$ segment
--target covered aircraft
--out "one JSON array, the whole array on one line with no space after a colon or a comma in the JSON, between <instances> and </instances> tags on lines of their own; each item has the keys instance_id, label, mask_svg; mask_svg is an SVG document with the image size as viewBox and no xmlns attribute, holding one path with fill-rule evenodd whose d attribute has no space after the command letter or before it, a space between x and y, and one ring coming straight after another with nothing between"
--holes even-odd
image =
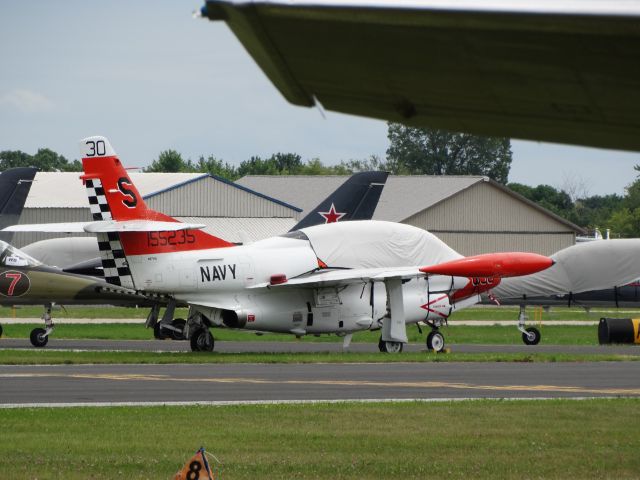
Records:
<instances>
[{"instance_id":1,"label":"covered aircraft","mask_svg":"<svg viewBox=\"0 0 640 480\"><path fill-rule=\"evenodd\" d=\"M378 221L338 222L305 228L248 245L238 246L200 230L201 225L185 224L148 208L105 137L91 137L80 141L85 183L94 221L70 226L97 234L106 282L149 295L166 295L179 304L189 304L190 312L184 331L194 351L212 350L215 344L208 327L221 326L257 331L285 332L297 335L331 333L347 336L346 344L355 330L381 329L380 350L398 352L407 341L406 325L426 320L434 328L426 340L429 348L438 350L444 346L444 339L438 328L454 309L463 307L469 298L474 304L479 293L507 277L534 273L553 265L551 258L529 253L501 253L464 258L428 232L411 226ZM29 226L33 229L65 231L64 224L55 226Z\"/></svg>"},{"instance_id":2,"label":"covered aircraft","mask_svg":"<svg viewBox=\"0 0 640 480\"><path fill-rule=\"evenodd\" d=\"M209 20L224 20L263 71L289 103L309 107L320 104L326 109L404 123L491 136L500 136L640 151L640 28L640 1L582 0L261 0L207 0L200 13Z\"/></svg>"}]
</instances>

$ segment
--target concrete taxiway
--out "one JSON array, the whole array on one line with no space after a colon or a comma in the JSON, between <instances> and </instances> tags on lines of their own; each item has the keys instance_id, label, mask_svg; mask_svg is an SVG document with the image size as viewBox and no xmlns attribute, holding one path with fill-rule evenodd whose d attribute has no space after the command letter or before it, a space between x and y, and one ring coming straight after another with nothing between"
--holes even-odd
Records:
<instances>
[{"instance_id":1,"label":"concrete taxiway","mask_svg":"<svg viewBox=\"0 0 640 480\"><path fill-rule=\"evenodd\" d=\"M452 344L447 346L454 352L465 353L547 353L640 355L640 345L544 345L528 346L523 344L495 345ZM170 352L190 352L190 345L187 341L155 340L69 340L52 337L45 348L49 350L125 351ZM214 350L221 353L306 353L343 352L342 342L313 342L302 341L216 341ZM32 345L27 338L0 338L0 349L33 349ZM353 352L378 352L377 343L352 343L347 350ZM424 343L407 344L404 351L424 351L426 348Z\"/></svg>"},{"instance_id":2,"label":"concrete taxiway","mask_svg":"<svg viewBox=\"0 0 640 480\"><path fill-rule=\"evenodd\" d=\"M598 397L625 396L640 397L640 365L636 362L596 362L592 363L503 363L299 364L101 365L13 366L0 366L0 406L51 404L102 404L106 402L230 402L257 401L392 399Z\"/></svg>"}]
</instances>

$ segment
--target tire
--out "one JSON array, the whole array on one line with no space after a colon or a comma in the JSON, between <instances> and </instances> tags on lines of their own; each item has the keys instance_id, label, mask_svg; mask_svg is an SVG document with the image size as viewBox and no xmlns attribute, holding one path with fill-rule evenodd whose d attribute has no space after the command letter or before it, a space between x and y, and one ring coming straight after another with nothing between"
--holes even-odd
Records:
<instances>
[{"instance_id":1,"label":"tire","mask_svg":"<svg viewBox=\"0 0 640 480\"><path fill-rule=\"evenodd\" d=\"M40 328L36 328L31 331L30 340L33 346L40 348L45 346L48 342L48 336L44 336L47 330Z\"/></svg>"},{"instance_id":2,"label":"tire","mask_svg":"<svg viewBox=\"0 0 640 480\"><path fill-rule=\"evenodd\" d=\"M0 337L2 337L3 332L3 328L1 324L0 325Z\"/></svg>"},{"instance_id":3,"label":"tire","mask_svg":"<svg viewBox=\"0 0 640 480\"><path fill-rule=\"evenodd\" d=\"M161 327L160 321L159 323L158 321L154 327L154 338L158 339L159 340L163 340L167 338Z\"/></svg>"},{"instance_id":4,"label":"tire","mask_svg":"<svg viewBox=\"0 0 640 480\"><path fill-rule=\"evenodd\" d=\"M190 340L191 348L193 352L212 352L214 349L214 345L215 341L212 335L208 329L199 329L191 336Z\"/></svg>"},{"instance_id":5,"label":"tire","mask_svg":"<svg viewBox=\"0 0 640 480\"><path fill-rule=\"evenodd\" d=\"M383 353L386 353L386 348L385 343L382 339L381 337L380 337L378 345L379 351Z\"/></svg>"},{"instance_id":6,"label":"tire","mask_svg":"<svg viewBox=\"0 0 640 480\"><path fill-rule=\"evenodd\" d=\"M179 329L179 332L174 330L171 331L171 338L174 340L185 340L184 332L186 327L186 320L178 318L180 319L174 319L171 323L172 327Z\"/></svg>"},{"instance_id":7,"label":"tire","mask_svg":"<svg viewBox=\"0 0 640 480\"><path fill-rule=\"evenodd\" d=\"M526 331L531 333L534 335L534 339L529 339L528 335L524 333L522 335L523 342L527 345L537 345L540 341L541 337L541 333L540 332L537 328L533 327L527 327Z\"/></svg>"},{"instance_id":8,"label":"tire","mask_svg":"<svg viewBox=\"0 0 640 480\"><path fill-rule=\"evenodd\" d=\"M394 354L401 353L403 349L403 343L399 342L398 342L386 341L388 342L383 342L384 344L384 352Z\"/></svg>"},{"instance_id":9,"label":"tire","mask_svg":"<svg viewBox=\"0 0 640 480\"><path fill-rule=\"evenodd\" d=\"M439 353L443 351L445 347L445 341L444 337L440 331L436 330L432 330L428 335L426 339L426 346L429 351L433 351Z\"/></svg>"}]
</instances>

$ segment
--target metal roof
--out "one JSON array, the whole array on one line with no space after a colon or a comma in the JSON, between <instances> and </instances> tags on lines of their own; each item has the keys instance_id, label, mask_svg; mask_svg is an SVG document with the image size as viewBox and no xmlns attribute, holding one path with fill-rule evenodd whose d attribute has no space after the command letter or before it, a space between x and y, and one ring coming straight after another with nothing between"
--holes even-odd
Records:
<instances>
[{"instance_id":1,"label":"metal roof","mask_svg":"<svg viewBox=\"0 0 640 480\"><path fill-rule=\"evenodd\" d=\"M82 208L89 207L85 189L80 179L81 172L37 172L24 208ZM270 197L264 194L217 176L204 173L165 173L129 172L130 177L144 198L157 196L197 181L208 178L221 182L296 211L301 211L298 207L288 204L277 198Z\"/></svg>"},{"instance_id":2,"label":"metal roof","mask_svg":"<svg viewBox=\"0 0 640 480\"><path fill-rule=\"evenodd\" d=\"M80 179L81 172L38 172L35 177L29 195L25 204L25 208L84 208L88 207L88 203L86 191ZM129 172L130 177L142 195L146 196L158 191L166 189L174 185L202 177L207 175L200 173L155 173Z\"/></svg>"},{"instance_id":3,"label":"metal roof","mask_svg":"<svg viewBox=\"0 0 640 480\"><path fill-rule=\"evenodd\" d=\"M419 212L431 207L479 183L484 182L508 194L518 201L523 202L545 214L574 231L581 233L585 230L572 223L485 176L427 175L389 175L373 219L400 222ZM315 176L295 175L287 176L251 175L239 179L236 183L295 204L303 209L303 215L314 208L348 178L348 176Z\"/></svg>"},{"instance_id":4,"label":"metal roof","mask_svg":"<svg viewBox=\"0 0 640 480\"><path fill-rule=\"evenodd\" d=\"M488 181L488 177L478 176L440 176L418 175L414 176L389 175L383 191L373 219L399 222L479 182ZM299 175L283 176L251 175L239 179L236 183L299 206L306 213L314 208L348 178L348 176L311 176Z\"/></svg>"}]
</instances>

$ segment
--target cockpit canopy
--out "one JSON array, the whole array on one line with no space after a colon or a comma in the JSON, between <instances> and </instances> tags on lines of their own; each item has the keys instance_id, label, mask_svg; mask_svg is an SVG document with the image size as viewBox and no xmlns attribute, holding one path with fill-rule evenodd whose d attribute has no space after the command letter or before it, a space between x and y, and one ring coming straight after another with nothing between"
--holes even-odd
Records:
<instances>
[{"instance_id":1,"label":"cockpit canopy","mask_svg":"<svg viewBox=\"0 0 640 480\"><path fill-rule=\"evenodd\" d=\"M27 254L3 241L0 241L0 266L7 267L33 267L42 265L42 263Z\"/></svg>"}]
</instances>

